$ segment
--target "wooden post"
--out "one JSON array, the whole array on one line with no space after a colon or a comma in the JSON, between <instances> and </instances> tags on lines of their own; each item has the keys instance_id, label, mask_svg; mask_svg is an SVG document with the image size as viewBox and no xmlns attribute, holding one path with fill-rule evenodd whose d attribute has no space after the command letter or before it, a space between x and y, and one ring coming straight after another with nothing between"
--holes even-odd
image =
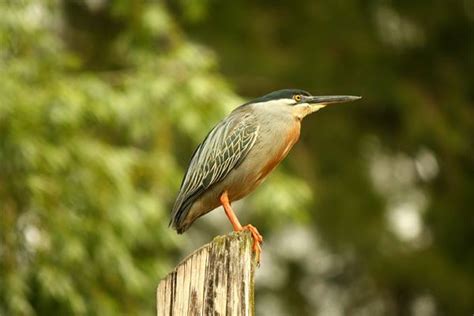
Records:
<instances>
[{"instance_id":1,"label":"wooden post","mask_svg":"<svg viewBox=\"0 0 474 316\"><path fill-rule=\"evenodd\" d=\"M185 259L159 283L157 290L157 316L202 315L254 315L254 275L256 263L252 248L252 239L249 232L241 232L217 237L210 243L197 250Z\"/></svg>"}]
</instances>

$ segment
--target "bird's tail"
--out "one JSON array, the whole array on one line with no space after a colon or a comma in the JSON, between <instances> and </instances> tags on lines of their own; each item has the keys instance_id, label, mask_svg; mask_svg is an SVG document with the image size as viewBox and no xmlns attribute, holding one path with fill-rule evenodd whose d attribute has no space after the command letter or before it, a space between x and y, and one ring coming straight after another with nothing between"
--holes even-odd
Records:
<instances>
[{"instance_id":1,"label":"bird's tail","mask_svg":"<svg viewBox=\"0 0 474 316\"><path fill-rule=\"evenodd\" d=\"M176 230L178 234L182 234L184 232L188 229L192 222L186 221L187 216L192 205L192 203L184 203L179 199L177 199L171 213L171 219L170 217L169 227L170 227Z\"/></svg>"}]
</instances>

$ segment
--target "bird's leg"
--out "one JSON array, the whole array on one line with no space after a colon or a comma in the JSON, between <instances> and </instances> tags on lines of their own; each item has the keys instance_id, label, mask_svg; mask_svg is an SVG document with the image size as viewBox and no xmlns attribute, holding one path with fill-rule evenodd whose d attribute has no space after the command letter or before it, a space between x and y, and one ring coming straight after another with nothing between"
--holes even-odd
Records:
<instances>
[{"instance_id":1,"label":"bird's leg","mask_svg":"<svg viewBox=\"0 0 474 316\"><path fill-rule=\"evenodd\" d=\"M228 197L227 191L224 191L220 197L220 201L225 211L225 212L233 227L234 231L241 231L243 228L235 214L232 209Z\"/></svg>"},{"instance_id":2,"label":"bird's leg","mask_svg":"<svg viewBox=\"0 0 474 316\"><path fill-rule=\"evenodd\" d=\"M246 230L250 231L251 234L254 241L253 244L253 250L257 256L257 263L260 259L261 248L260 243L264 242L263 241L263 237L254 226L250 224L242 226L239 221L232 209L230 203L228 196L227 191L224 191L220 197L220 201L224 209L226 214L230 221L233 226L234 231L239 231Z\"/></svg>"}]
</instances>

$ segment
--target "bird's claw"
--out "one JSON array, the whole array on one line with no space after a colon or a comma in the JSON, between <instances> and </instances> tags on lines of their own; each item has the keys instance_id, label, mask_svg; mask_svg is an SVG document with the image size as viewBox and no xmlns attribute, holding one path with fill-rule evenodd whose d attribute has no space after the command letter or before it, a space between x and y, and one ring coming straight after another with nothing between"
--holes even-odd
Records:
<instances>
[{"instance_id":1,"label":"bird's claw","mask_svg":"<svg viewBox=\"0 0 474 316\"><path fill-rule=\"evenodd\" d=\"M250 231L251 234L253 239L253 246L252 248L256 255L257 260L257 264L259 267L260 263L260 255L262 251L260 244L263 243L263 237L258 231L256 227L250 224L249 224L242 227L242 230L246 230Z\"/></svg>"}]
</instances>

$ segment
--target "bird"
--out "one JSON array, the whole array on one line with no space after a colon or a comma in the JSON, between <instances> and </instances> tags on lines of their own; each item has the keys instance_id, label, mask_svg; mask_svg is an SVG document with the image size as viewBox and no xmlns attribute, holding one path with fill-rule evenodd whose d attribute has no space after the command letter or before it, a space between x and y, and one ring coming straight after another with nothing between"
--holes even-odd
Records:
<instances>
[{"instance_id":1,"label":"bird","mask_svg":"<svg viewBox=\"0 0 474 316\"><path fill-rule=\"evenodd\" d=\"M304 118L330 104L342 103L358 100L360 96L343 95L315 96L304 90L298 89L284 89L269 93L239 106L213 128L195 150L186 171L171 212L170 226L180 234L186 231L197 219L220 206L222 206L235 231L249 230L253 239L253 248L259 262L263 238L255 226L241 224L231 206L231 202L238 201L256 189L269 174L287 155L300 136L301 123Z\"/></svg>"}]
</instances>

